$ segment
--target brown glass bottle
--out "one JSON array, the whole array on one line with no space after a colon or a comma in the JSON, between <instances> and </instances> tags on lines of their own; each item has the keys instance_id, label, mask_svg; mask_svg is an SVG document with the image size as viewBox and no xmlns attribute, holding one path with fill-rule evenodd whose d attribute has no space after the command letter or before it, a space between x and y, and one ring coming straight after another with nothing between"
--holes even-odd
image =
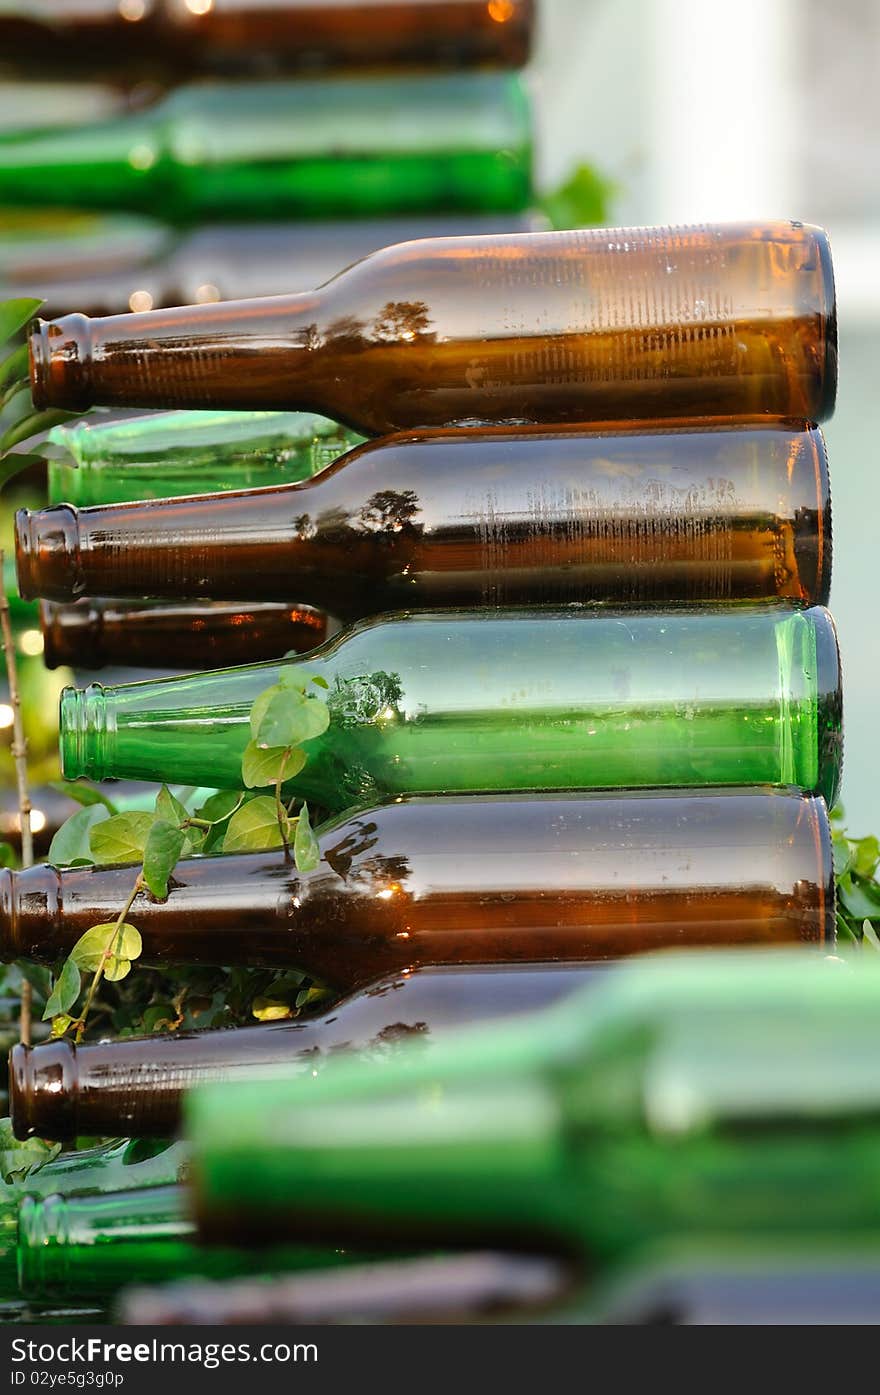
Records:
<instances>
[{"instance_id":1,"label":"brown glass bottle","mask_svg":"<svg viewBox=\"0 0 880 1395\"><path fill-rule=\"evenodd\" d=\"M251 1325L276 1323L295 1324L467 1322L534 1315L561 1301L572 1286L572 1267L556 1257L481 1251L459 1255L353 1264L340 1273L279 1274L229 1280L180 1280L160 1286L131 1288L122 1298L118 1319L125 1324L174 1326L196 1324Z\"/></svg>"},{"instance_id":2,"label":"brown glass bottle","mask_svg":"<svg viewBox=\"0 0 880 1395\"><path fill-rule=\"evenodd\" d=\"M66 503L18 517L18 584L22 595L69 599L80 595L194 597L281 600L293 594L347 621L398 608L614 601L623 604L789 599L810 604L827 599L830 580L831 524L827 464L821 431L803 424L765 424L739 428L592 432L582 429L503 428L414 433L364 444L305 482L268 488L75 509Z\"/></svg>"},{"instance_id":3,"label":"brown glass bottle","mask_svg":"<svg viewBox=\"0 0 880 1395\"><path fill-rule=\"evenodd\" d=\"M78 315L36 324L30 336L32 386L36 404L83 410L93 405L309 409L373 435L422 425L778 417L821 421L832 413L836 387L836 313L829 246L822 230L795 222L645 230L596 230L423 240L385 248L356 264L313 293L93 319Z\"/></svg>"},{"instance_id":4,"label":"brown glass bottle","mask_svg":"<svg viewBox=\"0 0 880 1395\"><path fill-rule=\"evenodd\" d=\"M34 70L66 76L98 73L124 86L146 75L177 79L207 71L279 72L386 65L449 66L484 64L519 67L528 60L534 13L533 0L376 0L204 0L198 4L181 0L11 0L0 14L0 65L18 72Z\"/></svg>"},{"instance_id":5,"label":"brown glass bottle","mask_svg":"<svg viewBox=\"0 0 880 1395\"><path fill-rule=\"evenodd\" d=\"M43 659L49 669L68 665L93 670L108 665L178 669L222 667L276 658L291 651L305 653L336 631L338 623L308 606L260 603L245 606L220 603L206 604L133 604L129 606L98 600L59 606L45 601L40 608L40 623L44 641Z\"/></svg>"},{"instance_id":6,"label":"brown glass bottle","mask_svg":"<svg viewBox=\"0 0 880 1395\"><path fill-rule=\"evenodd\" d=\"M76 1046L65 1040L31 1047L15 1046L10 1056L10 1107L16 1136L70 1139L87 1134L167 1137L178 1129L184 1092L205 1081L237 1081L281 1070L286 1075L317 1071L341 1051L360 1051L378 1060L394 1054L400 1041L416 1038L428 1043L464 1025L528 1012L558 1000L581 986L602 967L579 964L499 964L465 969L442 967L403 969L309 1017L223 1030L166 1033Z\"/></svg>"},{"instance_id":7,"label":"brown glass bottle","mask_svg":"<svg viewBox=\"0 0 880 1395\"><path fill-rule=\"evenodd\" d=\"M406 797L334 819L319 830L321 861L312 873L300 874L279 850L180 861L164 903L139 892L128 917L142 934L144 963L242 964L300 968L341 992L420 965L592 961L673 945L830 941L834 934L834 901L827 815L821 799L783 790L723 791ZM114 920L128 901L136 870L130 866L57 869L42 865L19 872L0 869L0 958L55 963L90 926Z\"/></svg>"}]
</instances>

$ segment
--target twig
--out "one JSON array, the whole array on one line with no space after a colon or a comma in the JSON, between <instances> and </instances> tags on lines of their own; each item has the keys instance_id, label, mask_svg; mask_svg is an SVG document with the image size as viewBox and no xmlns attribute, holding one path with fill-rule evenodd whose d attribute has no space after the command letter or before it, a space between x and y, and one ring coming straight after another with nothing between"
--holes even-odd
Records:
<instances>
[{"instance_id":1,"label":"twig","mask_svg":"<svg viewBox=\"0 0 880 1395\"><path fill-rule=\"evenodd\" d=\"M134 901L144 885L142 873L138 873L137 877L126 902L116 920L113 931L108 940L89 987L80 1017L76 1024L75 1039L77 1043L81 1041L87 1019L95 994L104 974L107 960L120 949L125 923Z\"/></svg>"},{"instance_id":2,"label":"twig","mask_svg":"<svg viewBox=\"0 0 880 1395\"><path fill-rule=\"evenodd\" d=\"M12 631L9 603L4 586L0 585L0 636L5 657L10 699L13 716L13 739L11 747L16 777L20 826L21 862L24 868L33 865L33 845L31 823L31 804L28 785L27 762L27 747L23 726L14 641ZM25 977L22 982L20 1012L20 1039L23 1044L31 1045L31 985ZM0 576L3 570L4 554L0 548Z\"/></svg>"}]
</instances>

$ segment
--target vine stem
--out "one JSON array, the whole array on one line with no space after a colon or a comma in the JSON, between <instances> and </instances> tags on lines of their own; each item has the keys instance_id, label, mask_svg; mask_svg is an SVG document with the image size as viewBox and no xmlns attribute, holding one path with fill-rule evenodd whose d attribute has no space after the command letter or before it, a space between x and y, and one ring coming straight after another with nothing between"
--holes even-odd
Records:
<instances>
[{"instance_id":1,"label":"vine stem","mask_svg":"<svg viewBox=\"0 0 880 1395\"><path fill-rule=\"evenodd\" d=\"M81 1041L90 1009L96 992L104 973L107 960L116 950L119 944L125 922L135 899L144 884L142 871L137 877L125 904L116 920L113 932L108 941L94 974L76 1029L76 1043Z\"/></svg>"},{"instance_id":2,"label":"vine stem","mask_svg":"<svg viewBox=\"0 0 880 1395\"><path fill-rule=\"evenodd\" d=\"M280 834L286 860L290 858L289 831L289 823L286 809L281 797L281 792L285 770L293 748L288 746L281 759L275 784L275 790L276 810Z\"/></svg>"},{"instance_id":3,"label":"vine stem","mask_svg":"<svg viewBox=\"0 0 880 1395\"><path fill-rule=\"evenodd\" d=\"M22 867L27 868L33 864L33 843L31 823L31 807L27 768L27 746L23 726L17 668L8 597L4 585L0 589L0 635L2 639L13 719L13 739L11 747L15 771L19 814ZM23 977L21 991L19 1033L21 1042L25 1045L31 1044L32 991L30 982ZM4 553L0 548L0 573L3 569Z\"/></svg>"}]
</instances>

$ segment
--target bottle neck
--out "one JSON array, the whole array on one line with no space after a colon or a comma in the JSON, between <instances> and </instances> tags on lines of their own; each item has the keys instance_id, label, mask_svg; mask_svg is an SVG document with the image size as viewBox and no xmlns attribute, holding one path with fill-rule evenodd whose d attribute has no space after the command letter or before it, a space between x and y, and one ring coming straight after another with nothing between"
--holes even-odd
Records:
<instances>
[{"instance_id":1,"label":"bottle neck","mask_svg":"<svg viewBox=\"0 0 880 1395\"><path fill-rule=\"evenodd\" d=\"M97 670L107 664L140 667L202 669L257 662L291 651L306 653L320 643L339 626L312 607L257 603L244 609L231 604L117 606L111 602L80 602L66 606L41 601L39 615L44 642L43 661L49 669L67 665Z\"/></svg>"},{"instance_id":2,"label":"bottle neck","mask_svg":"<svg viewBox=\"0 0 880 1395\"><path fill-rule=\"evenodd\" d=\"M84 411L96 404L152 407L310 409L325 410L309 385L310 352L316 344L322 308L320 295L313 293L92 318L77 313L51 321L36 320L29 337L32 393L35 405Z\"/></svg>"}]
</instances>

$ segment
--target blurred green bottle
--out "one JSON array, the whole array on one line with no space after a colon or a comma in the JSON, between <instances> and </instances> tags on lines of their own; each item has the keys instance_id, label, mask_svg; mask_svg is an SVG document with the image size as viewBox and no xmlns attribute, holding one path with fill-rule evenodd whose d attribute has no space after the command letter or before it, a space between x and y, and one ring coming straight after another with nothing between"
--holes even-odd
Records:
<instances>
[{"instance_id":1,"label":"blurred green bottle","mask_svg":"<svg viewBox=\"0 0 880 1395\"><path fill-rule=\"evenodd\" d=\"M839 781L842 741L840 675L834 623L822 607L800 612L777 606L638 613L551 609L401 613L353 625L303 658L111 687L66 688L61 700L60 747L66 777L129 778L241 787L241 759L251 735L250 710L257 696L283 676L324 679L330 727L306 743L307 763L284 789L336 811L377 798L414 793L663 786L798 785L834 801Z\"/></svg>"},{"instance_id":2,"label":"blurred green bottle","mask_svg":"<svg viewBox=\"0 0 880 1395\"><path fill-rule=\"evenodd\" d=\"M525 1022L473 1029L427 1055L408 1049L380 1069L367 1060L345 1061L319 1078L198 1088L186 1102L200 1234L229 1242L316 1238L353 1244L375 1235L385 1243L503 1244L512 1248L541 1246L588 1260L591 1276L656 1244L737 1238L877 1238L880 1233L880 1080L875 1065L880 1044L880 964L849 966L792 952L676 954L632 961L583 992Z\"/></svg>"},{"instance_id":3,"label":"blurred green bottle","mask_svg":"<svg viewBox=\"0 0 880 1395\"><path fill-rule=\"evenodd\" d=\"M216 84L180 88L154 106L104 123L0 140L0 201L22 205L70 204L90 208L143 211L180 225L210 219L254 220L286 217L363 216L423 210L521 210L531 196L529 107L525 91L516 75L477 73L468 74Z\"/></svg>"},{"instance_id":4,"label":"blurred green bottle","mask_svg":"<svg viewBox=\"0 0 880 1395\"><path fill-rule=\"evenodd\" d=\"M15 1182L0 1185L0 1274L7 1278L15 1271L19 1203L26 1196L40 1198L52 1195L69 1198L137 1189L144 1191L182 1181L186 1171L186 1150L183 1144L152 1140L148 1143L124 1139L80 1151L63 1153ZM9 1285L0 1281L0 1290L5 1290Z\"/></svg>"},{"instance_id":5,"label":"blurred green bottle","mask_svg":"<svg viewBox=\"0 0 880 1395\"><path fill-rule=\"evenodd\" d=\"M90 505L258 487L307 479L365 438L318 415L295 412L246 412L168 411L106 421L92 417L53 428L49 434L48 494L50 502Z\"/></svg>"},{"instance_id":6,"label":"blurred green bottle","mask_svg":"<svg viewBox=\"0 0 880 1395\"><path fill-rule=\"evenodd\" d=\"M167 1185L93 1195L25 1195L17 1210L17 1244L10 1256L17 1262L19 1292L28 1299L107 1299L134 1279L158 1282L171 1274L219 1278L260 1272L266 1263L266 1255L245 1248L201 1246L196 1238L186 1190L181 1186ZM345 1250L300 1246L272 1250L270 1263L279 1271L326 1267L350 1262Z\"/></svg>"}]
</instances>

